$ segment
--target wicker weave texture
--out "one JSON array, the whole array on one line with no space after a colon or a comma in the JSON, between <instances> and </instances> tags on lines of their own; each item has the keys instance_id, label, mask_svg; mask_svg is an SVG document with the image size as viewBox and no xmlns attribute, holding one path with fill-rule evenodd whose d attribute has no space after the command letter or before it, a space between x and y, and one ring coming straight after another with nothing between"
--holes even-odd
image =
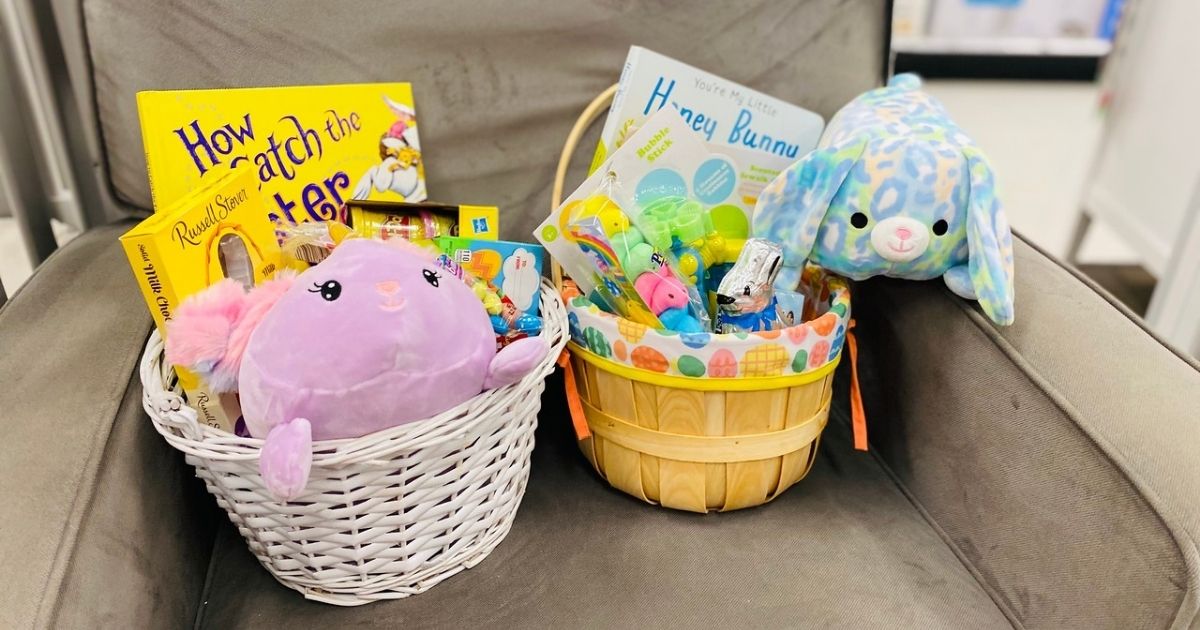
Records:
<instances>
[{"instance_id":1,"label":"wicker weave texture","mask_svg":"<svg viewBox=\"0 0 1200 630\"><path fill-rule=\"evenodd\" d=\"M141 366L145 407L157 430L171 445L181 451L236 526L261 564L280 582L314 600L341 605L354 605L417 594L480 562L506 537L528 481L530 457L544 383L567 339L565 311L556 291L547 284L542 292L543 333L553 348L545 360L520 382L482 394L438 416L353 439L315 442L312 470L304 496L285 504L272 499L257 469L262 440L234 436L198 423L195 411L184 403L171 369L162 359L162 341L156 332L148 342Z\"/></svg>"}]
</instances>

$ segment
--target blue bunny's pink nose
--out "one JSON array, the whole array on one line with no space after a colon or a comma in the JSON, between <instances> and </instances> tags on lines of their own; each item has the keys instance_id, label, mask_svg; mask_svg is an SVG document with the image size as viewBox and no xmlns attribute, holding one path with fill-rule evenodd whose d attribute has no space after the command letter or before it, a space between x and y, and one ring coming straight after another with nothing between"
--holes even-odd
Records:
<instances>
[{"instance_id":1,"label":"blue bunny's pink nose","mask_svg":"<svg viewBox=\"0 0 1200 630\"><path fill-rule=\"evenodd\" d=\"M384 297L390 297L395 295L400 290L400 284L395 281L383 281L377 283L375 286L377 292Z\"/></svg>"},{"instance_id":2,"label":"blue bunny's pink nose","mask_svg":"<svg viewBox=\"0 0 1200 630\"><path fill-rule=\"evenodd\" d=\"M912 235L912 232L908 228L904 227L898 227L893 233L902 241L909 239Z\"/></svg>"}]
</instances>

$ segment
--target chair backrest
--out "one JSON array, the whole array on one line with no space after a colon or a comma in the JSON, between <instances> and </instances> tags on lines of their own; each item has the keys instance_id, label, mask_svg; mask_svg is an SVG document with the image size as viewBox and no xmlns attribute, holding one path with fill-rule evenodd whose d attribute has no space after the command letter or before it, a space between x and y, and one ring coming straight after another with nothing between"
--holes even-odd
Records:
<instances>
[{"instance_id":1,"label":"chair backrest","mask_svg":"<svg viewBox=\"0 0 1200 630\"><path fill-rule=\"evenodd\" d=\"M434 3L369 2L273 3L231 1L55 0L54 14L72 81L72 94L85 119L86 143L105 208L101 220L148 210L151 204L135 102L138 90L386 81L413 82L431 199L499 205L505 238L525 238L547 210L556 159L574 119L591 98L617 80L629 45L640 44L829 116L857 92L879 84L884 74L891 5L885 0L759 0L686 4L565 1L556 2L444 0ZM569 188L583 178L579 171L567 179Z\"/></svg>"}]
</instances>

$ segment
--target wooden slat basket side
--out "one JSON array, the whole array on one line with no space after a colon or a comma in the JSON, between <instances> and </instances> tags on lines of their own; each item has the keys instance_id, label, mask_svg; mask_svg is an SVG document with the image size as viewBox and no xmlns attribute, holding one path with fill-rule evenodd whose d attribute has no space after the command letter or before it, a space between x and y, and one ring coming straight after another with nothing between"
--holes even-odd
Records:
<instances>
[{"instance_id":1,"label":"wooden slat basket side","mask_svg":"<svg viewBox=\"0 0 1200 630\"><path fill-rule=\"evenodd\" d=\"M644 501L691 512L728 511L760 505L771 500L804 477L811 468L828 415L833 374L795 386L755 391L701 391L668 387L631 380L603 370L577 356L572 356L578 390L593 437L580 441L581 450L597 472L613 486Z\"/></svg>"}]
</instances>

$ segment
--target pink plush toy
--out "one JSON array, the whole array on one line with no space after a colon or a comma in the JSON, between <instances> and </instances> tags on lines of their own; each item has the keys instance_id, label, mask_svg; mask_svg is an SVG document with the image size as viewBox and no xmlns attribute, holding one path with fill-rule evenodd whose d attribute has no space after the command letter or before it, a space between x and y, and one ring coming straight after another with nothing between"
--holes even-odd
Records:
<instances>
[{"instance_id":1,"label":"pink plush toy","mask_svg":"<svg viewBox=\"0 0 1200 630\"><path fill-rule=\"evenodd\" d=\"M655 271L647 271L640 274L635 281L635 288L651 310L667 329L685 333L696 333L703 332L704 328L698 320L688 312L689 294L687 289L679 279L675 277L668 267L664 265Z\"/></svg>"},{"instance_id":2,"label":"pink plush toy","mask_svg":"<svg viewBox=\"0 0 1200 630\"><path fill-rule=\"evenodd\" d=\"M664 265L659 267L657 271L649 271L641 273L635 281L635 288L645 301L651 310L657 315L668 309L675 308L684 308L688 305L689 297L687 290L679 280L674 277L669 268Z\"/></svg>"},{"instance_id":3,"label":"pink plush toy","mask_svg":"<svg viewBox=\"0 0 1200 630\"><path fill-rule=\"evenodd\" d=\"M215 391L239 391L244 418L252 436L265 439L259 466L268 489L281 500L292 500L303 491L311 468L313 441L353 437L436 415L486 390L515 382L528 373L548 354L549 346L541 336L521 339L498 352L488 313L469 287L434 264L432 258L414 247L362 239L345 241L322 263L298 275L283 275L246 293L233 280L225 280L181 304L169 325L166 355L170 362L197 371Z\"/></svg>"}]
</instances>

